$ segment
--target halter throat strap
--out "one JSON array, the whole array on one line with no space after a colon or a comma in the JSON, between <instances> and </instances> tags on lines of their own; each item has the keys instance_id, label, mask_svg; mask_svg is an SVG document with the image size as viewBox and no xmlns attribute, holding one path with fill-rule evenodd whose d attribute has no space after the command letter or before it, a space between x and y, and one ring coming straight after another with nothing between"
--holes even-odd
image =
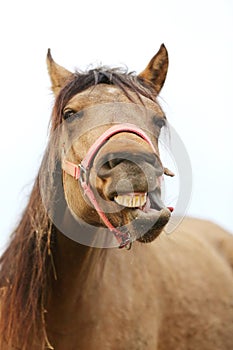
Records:
<instances>
[{"instance_id":1,"label":"halter throat strap","mask_svg":"<svg viewBox=\"0 0 233 350\"><path fill-rule=\"evenodd\" d=\"M62 164L62 168L66 173L70 175L77 180L79 180L84 193L92 204L103 222L108 229L112 232L119 243L119 248L126 247L130 248L131 244L131 239L130 234L121 231L112 225L99 205L96 199L93 191L88 181L90 168L97 153L102 146L114 135L123 132L128 132L133 133L139 136L143 139L150 145L152 149L155 154L157 153L151 141L146 134L139 128L132 124L126 123L115 125L107 130L92 144L83 160L78 165L67 160L63 156Z\"/></svg>"}]
</instances>

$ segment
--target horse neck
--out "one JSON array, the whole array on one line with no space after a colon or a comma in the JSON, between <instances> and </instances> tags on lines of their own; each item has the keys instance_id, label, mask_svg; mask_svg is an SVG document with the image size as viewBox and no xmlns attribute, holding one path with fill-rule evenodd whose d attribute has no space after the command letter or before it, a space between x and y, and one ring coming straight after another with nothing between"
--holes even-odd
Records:
<instances>
[{"instance_id":1,"label":"horse neck","mask_svg":"<svg viewBox=\"0 0 233 350\"><path fill-rule=\"evenodd\" d=\"M87 283L87 278L99 273L98 272L96 267L100 264L104 262L105 257L107 253L107 249L101 249L89 247L78 243L70 239L63 234L59 232L57 232L56 248L54 254L54 260L56 272L56 278L58 283L64 284L66 289L70 285L74 283L78 283L80 288L83 282ZM85 231L82 233L85 234Z\"/></svg>"},{"instance_id":2,"label":"horse neck","mask_svg":"<svg viewBox=\"0 0 233 350\"><path fill-rule=\"evenodd\" d=\"M52 294L56 296L58 289L60 294L62 294L64 299L69 298L73 295L77 298L79 293L80 294L95 280L100 280L103 273L107 254L108 254L111 249L103 249L90 247L90 246L81 244L69 238L64 234L57 230L56 235L56 243L53 252L55 279L53 285L53 290ZM68 232L75 232L76 240L79 237L85 237L88 233L88 227L81 226L76 222L67 208L66 209L63 218L62 227ZM93 235L93 237L99 228L94 229L91 227L90 229Z\"/></svg>"}]
</instances>

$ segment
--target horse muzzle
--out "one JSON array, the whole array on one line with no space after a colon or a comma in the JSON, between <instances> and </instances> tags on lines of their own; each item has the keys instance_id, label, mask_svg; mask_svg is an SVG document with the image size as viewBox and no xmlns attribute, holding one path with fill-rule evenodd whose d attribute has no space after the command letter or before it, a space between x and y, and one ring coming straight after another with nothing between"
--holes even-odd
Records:
<instances>
[{"instance_id":1,"label":"horse muzzle","mask_svg":"<svg viewBox=\"0 0 233 350\"><path fill-rule=\"evenodd\" d=\"M133 240L137 239L144 242L148 242L154 239L160 232L169 219L171 214L171 208L167 209L160 199L160 184L163 173L163 168L157 152L152 142L144 131L131 124L117 124L106 131L95 141L80 164L75 164L68 161L64 154L62 165L63 170L70 175L79 180L85 195L98 213L105 226L114 234L119 243L120 247L129 246ZM112 212L121 212L121 216L130 218L128 224L123 226L118 223L114 224L109 213L109 207Z\"/></svg>"}]
</instances>

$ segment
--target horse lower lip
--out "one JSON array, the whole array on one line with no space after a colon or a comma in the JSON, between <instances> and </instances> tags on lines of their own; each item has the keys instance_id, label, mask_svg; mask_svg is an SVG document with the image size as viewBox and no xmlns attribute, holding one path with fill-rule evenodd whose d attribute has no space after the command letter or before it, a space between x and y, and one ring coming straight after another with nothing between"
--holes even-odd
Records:
<instances>
[{"instance_id":1,"label":"horse lower lip","mask_svg":"<svg viewBox=\"0 0 233 350\"><path fill-rule=\"evenodd\" d=\"M151 208L147 208L146 211L143 207L143 209L138 208L140 209L137 209L137 215L136 219L140 219L139 218L148 220L153 219L155 219L159 217L163 211L164 208L160 210L155 209ZM166 208L165 209L166 211Z\"/></svg>"},{"instance_id":2,"label":"horse lower lip","mask_svg":"<svg viewBox=\"0 0 233 350\"><path fill-rule=\"evenodd\" d=\"M162 227L166 225L171 215L171 212L166 207L160 210L153 209L151 208L145 212L143 210L137 209L135 212L135 216L133 221L131 221L131 226L132 230L135 234L135 235L138 239L151 230L155 229L158 227Z\"/></svg>"}]
</instances>

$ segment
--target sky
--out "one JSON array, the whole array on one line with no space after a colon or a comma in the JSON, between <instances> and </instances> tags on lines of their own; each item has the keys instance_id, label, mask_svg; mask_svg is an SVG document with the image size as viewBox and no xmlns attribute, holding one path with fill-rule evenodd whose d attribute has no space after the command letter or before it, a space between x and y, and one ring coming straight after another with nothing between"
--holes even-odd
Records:
<instances>
[{"instance_id":1,"label":"sky","mask_svg":"<svg viewBox=\"0 0 233 350\"><path fill-rule=\"evenodd\" d=\"M112 66L126 65L130 71L141 72L163 42L168 49L170 62L168 76L162 92L160 101L169 121L179 135L185 146L191 162L193 175L192 196L187 211L187 215L210 220L233 232L233 218L231 210L233 206L233 167L232 156L233 144L232 129L233 53L233 2L229 0L197 0L193 1L177 0L149 0L134 2L120 0L111 2L106 0L92 1L45 1L13 0L0 3L0 24L1 48L0 65L1 113L0 146L1 167L0 178L0 249L4 248L11 232L19 220L30 192L46 145L49 120L53 103L53 96L50 90L50 83L45 62L47 49L51 48L54 59L69 70L76 68L85 69L91 65L106 64Z\"/></svg>"}]
</instances>

